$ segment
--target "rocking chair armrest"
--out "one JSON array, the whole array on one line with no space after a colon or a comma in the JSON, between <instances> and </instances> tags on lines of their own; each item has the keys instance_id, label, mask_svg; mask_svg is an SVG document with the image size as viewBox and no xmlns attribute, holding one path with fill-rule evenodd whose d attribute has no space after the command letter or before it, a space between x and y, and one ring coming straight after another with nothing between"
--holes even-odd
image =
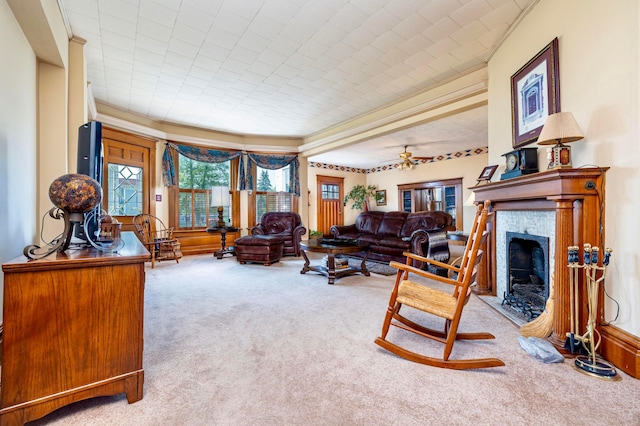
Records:
<instances>
[{"instance_id":1,"label":"rocking chair armrest","mask_svg":"<svg viewBox=\"0 0 640 426\"><path fill-rule=\"evenodd\" d=\"M394 261L390 261L390 266L398 270L398 274L407 273L412 273L420 276L426 278L432 279L439 282L456 286L461 286L461 283L456 280L434 274L428 271L423 270L407 264Z\"/></svg>"},{"instance_id":2,"label":"rocking chair armrest","mask_svg":"<svg viewBox=\"0 0 640 426\"><path fill-rule=\"evenodd\" d=\"M409 252L404 252L403 255L410 259L411 259L426 263L442 268L455 272L459 272L460 268L456 266L452 265L422 256Z\"/></svg>"}]
</instances>

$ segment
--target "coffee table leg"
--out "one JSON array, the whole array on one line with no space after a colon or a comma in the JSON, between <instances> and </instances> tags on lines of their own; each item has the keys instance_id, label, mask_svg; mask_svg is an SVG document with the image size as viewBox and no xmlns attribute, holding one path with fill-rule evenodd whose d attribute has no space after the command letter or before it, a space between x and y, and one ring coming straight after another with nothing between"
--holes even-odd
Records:
<instances>
[{"instance_id":1,"label":"coffee table leg","mask_svg":"<svg viewBox=\"0 0 640 426\"><path fill-rule=\"evenodd\" d=\"M369 250L367 250L364 257L363 258L361 264L361 273L366 276L370 276L370 272L368 270L366 265L366 261L368 257L369 253Z\"/></svg>"},{"instance_id":2,"label":"coffee table leg","mask_svg":"<svg viewBox=\"0 0 640 426\"><path fill-rule=\"evenodd\" d=\"M305 262L301 271L300 270L300 274L304 274L309 271L311 270L309 266L310 266L310 262L308 257L305 251L303 250L301 250L303 258L304 258Z\"/></svg>"},{"instance_id":3,"label":"coffee table leg","mask_svg":"<svg viewBox=\"0 0 640 426\"><path fill-rule=\"evenodd\" d=\"M335 262L335 257L333 253L329 253L328 256L328 266L327 264L328 269L327 274L328 272L328 284L333 285L335 281L336 277Z\"/></svg>"}]
</instances>

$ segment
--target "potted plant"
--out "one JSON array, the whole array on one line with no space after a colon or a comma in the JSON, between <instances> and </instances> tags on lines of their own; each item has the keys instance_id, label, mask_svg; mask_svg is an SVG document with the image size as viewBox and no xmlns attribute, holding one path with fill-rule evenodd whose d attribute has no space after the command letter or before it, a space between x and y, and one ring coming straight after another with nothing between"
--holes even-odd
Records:
<instances>
[{"instance_id":1,"label":"potted plant","mask_svg":"<svg viewBox=\"0 0 640 426\"><path fill-rule=\"evenodd\" d=\"M319 231L315 230L310 230L309 233L309 239L320 238L323 236L323 233Z\"/></svg>"},{"instance_id":2,"label":"potted plant","mask_svg":"<svg viewBox=\"0 0 640 426\"><path fill-rule=\"evenodd\" d=\"M363 209L368 212L369 208L369 202L370 196L377 200L379 195L376 193L377 187L373 185L366 186L362 185L355 185L346 195L344 201L345 205L350 201L354 204L350 207L353 209Z\"/></svg>"}]
</instances>

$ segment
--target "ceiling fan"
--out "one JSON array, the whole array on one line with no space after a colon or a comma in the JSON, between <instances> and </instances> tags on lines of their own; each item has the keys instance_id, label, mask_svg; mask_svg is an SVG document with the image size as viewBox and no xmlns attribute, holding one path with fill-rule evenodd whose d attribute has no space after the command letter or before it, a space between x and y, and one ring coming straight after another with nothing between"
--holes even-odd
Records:
<instances>
[{"instance_id":1,"label":"ceiling fan","mask_svg":"<svg viewBox=\"0 0 640 426\"><path fill-rule=\"evenodd\" d=\"M401 162L397 164L399 169L402 170L413 169L416 160L423 160L427 161L433 159L433 157L427 157L413 156L411 152L407 151L408 145L404 145L404 152L400 153L399 155Z\"/></svg>"}]
</instances>

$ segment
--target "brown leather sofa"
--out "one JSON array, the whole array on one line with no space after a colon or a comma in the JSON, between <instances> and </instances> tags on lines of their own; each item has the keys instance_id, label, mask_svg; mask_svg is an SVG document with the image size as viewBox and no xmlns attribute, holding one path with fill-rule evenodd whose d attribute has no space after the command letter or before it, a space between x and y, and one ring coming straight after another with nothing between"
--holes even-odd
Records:
<instances>
[{"instance_id":1,"label":"brown leather sofa","mask_svg":"<svg viewBox=\"0 0 640 426\"><path fill-rule=\"evenodd\" d=\"M334 225L330 229L331 235L335 238L354 239L371 244L368 259L386 262L393 260L403 262L407 261L402 253L406 251L440 261L447 262L450 255L446 237L446 231L455 231L452 218L448 213L441 211L426 211L410 213L397 211L388 212L374 211L367 211L359 214L355 224L343 226Z\"/></svg>"},{"instance_id":2,"label":"brown leather sofa","mask_svg":"<svg viewBox=\"0 0 640 426\"><path fill-rule=\"evenodd\" d=\"M283 242L283 256L300 256L300 242L302 237L307 231L302 222L299 214L292 212L268 212L263 214L260 224L254 227L250 231L250 235L267 235L280 238Z\"/></svg>"}]
</instances>

